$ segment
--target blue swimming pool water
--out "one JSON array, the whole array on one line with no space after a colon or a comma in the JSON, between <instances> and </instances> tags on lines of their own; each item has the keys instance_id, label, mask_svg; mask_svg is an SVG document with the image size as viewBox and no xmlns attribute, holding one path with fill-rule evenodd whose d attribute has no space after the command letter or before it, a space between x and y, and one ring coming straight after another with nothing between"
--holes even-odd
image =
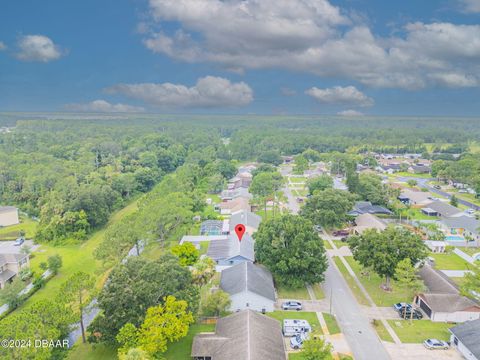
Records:
<instances>
[{"instance_id":1,"label":"blue swimming pool water","mask_svg":"<svg viewBox=\"0 0 480 360\"><path fill-rule=\"evenodd\" d=\"M462 236L454 235L449 235L445 237L446 241L465 241L465 240Z\"/></svg>"}]
</instances>

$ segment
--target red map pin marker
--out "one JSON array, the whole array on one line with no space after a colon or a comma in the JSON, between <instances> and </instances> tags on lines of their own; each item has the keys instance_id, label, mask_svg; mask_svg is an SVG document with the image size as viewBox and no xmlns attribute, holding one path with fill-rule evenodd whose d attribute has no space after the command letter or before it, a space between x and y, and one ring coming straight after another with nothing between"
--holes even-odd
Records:
<instances>
[{"instance_id":1,"label":"red map pin marker","mask_svg":"<svg viewBox=\"0 0 480 360\"><path fill-rule=\"evenodd\" d=\"M245 226L242 224L237 224L235 227L235 231L238 237L239 241L241 241L246 229L245 230Z\"/></svg>"}]
</instances>

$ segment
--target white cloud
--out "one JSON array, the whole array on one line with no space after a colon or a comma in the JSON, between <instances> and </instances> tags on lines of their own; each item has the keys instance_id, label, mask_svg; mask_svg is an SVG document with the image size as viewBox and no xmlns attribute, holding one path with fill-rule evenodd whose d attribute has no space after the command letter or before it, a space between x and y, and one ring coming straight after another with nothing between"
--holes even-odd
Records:
<instances>
[{"instance_id":1,"label":"white cloud","mask_svg":"<svg viewBox=\"0 0 480 360\"><path fill-rule=\"evenodd\" d=\"M119 93L131 98L138 99L155 106L171 108L199 108L230 107L243 106L249 104L253 99L253 91L245 82L233 83L227 79L218 77L208 76L199 79L195 85L191 87L179 84L165 83L160 84L152 83L130 84L118 84L105 90L109 93Z\"/></svg>"},{"instance_id":2,"label":"white cloud","mask_svg":"<svg viewBox=\"0 0 480 360\"><path fill-rule=\"evenodd\" d=\"M342 87L340 86L336 86L331 88L321 89L313 87L304 92L318 101L322 103L331 104L348 104L355 105L363 107L368 107L374 105L374 100L363 93L357 89L353 86Z\"/></svg>"},{"instance_id":3,"label":"white cloud","mask_svg":"<svg viewBox=\"0 0 480 360\"><path fill-rule=\"evenodd\" d=\"M460 5L462 6L462 10L467 13L480 13L480 0L460 0Z\"/></svg>"},{"instance_id":4,"label":"white cloud","mask_svg":"<svg viewBox=\"0 0 480 360\"><path fill-rule=\"evenodd\" d=\"M177 29L170 33L162 30L156 32L151 28L144 41L145 45L154 52L189 62L215 62L227 69L246 69L279 68L312 73L322 77L340 78L357 81L368 86L416 89L432 86L479 86L480 25L457 25L449 23L417 23L407 24L399 36L387 37L376 36L367 26L358 23L358 19L350 19L337 7L324 0L150 0L151 20L161 27L164 22L179 24ZM445 76L452 78L452 74L469 81L444 81Z\"/></svg>"},{"instance_id":5,"label":"white cloud","mask_svg":"<svg viewBox=\"0 0 480 360\"><path fill-rule=\"evenodd\" d=\"M0 51L6 50L7 48L7 47L1 40L0 42Z\"/></svg>"},{"instance_id":6,"label":"white cloud","mask_svg":"<svg viewBox=\"0 0 480 360\"><path fill-rule=\"evenodd\" d=\"M137 107L119 103L117 104L112 104L104 100L96 100L91 102L82 104L69 104L65 106L66 109L71 111L88 112L114 113L124 113L143 112L146 110L142 107Z\"/></svg>"},{"instance_id":7,"label":"white cloud","mask_svg":"<svg viewBox=\"0 0 480 360\"><path fill-rule=\"evenodd\" d=\"M28 61L32 61L47 62L58 59L63 55L62 51L59 46L55 45L53 41L49 38L45 36L41 35L25 35L20 38L18 42L18 46L19 50L16 56L21 60Z\"/></svg>"},{"instance_id":8,"label":"white cloud","mask_svg":"<svg viewBox=\"0 0 480 360\"><path fill-rule=\"evenodd\" d=\"M363 116L365 115L361 112L355 110L349 109L350 110L346 110L338 112L337 115L350 117Z\"/></svg>"}]
</instances>

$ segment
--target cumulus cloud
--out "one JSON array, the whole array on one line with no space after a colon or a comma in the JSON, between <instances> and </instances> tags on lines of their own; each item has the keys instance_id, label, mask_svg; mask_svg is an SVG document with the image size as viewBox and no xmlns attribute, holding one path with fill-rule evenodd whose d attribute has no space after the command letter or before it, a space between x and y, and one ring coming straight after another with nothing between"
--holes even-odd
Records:
<instances>
[{"instance_id":1,"label":"cumulus cloud","mask_svg":"<svg viewBox=\"0 0 480 360\"><path fill-rule=\"evenodd\" d=\"M78 104L69 104L65 106L66 109L71 111L88 112L114 113L126 113L143 112L146 110L142 107L138 107L119 103L115 104L112 104L104 100L96 100L88 103Z\"/></svg>"},{"instance_id":2,"label":"cumulus cloud","mask_svg":"<svg viewBox=\"0 0 480 360\"><path fill-rule=\"evenodd\" d=\"M31 61L48 62L60 58L63 54L63 53L59 46L55 45L53 41L46 36L42 35L25 35L20 38L18 42L18 50L17 56L20 60L27 61Z\"/></svg>"},{"instance_id":3,"label":"cumulus cloud","mask_svg":"<svg viewBox=\"0 0 480 360\"><path fill-rule=\"evenodd\" d=\"M1 40L0 42L0 51L6 50L7 48L7 47Z\"/></svg>"},{"instance_id":4,"label":"cumulus cloud","mask_svg":"<svg viewBox=\"0 0 480 360\"><path fill-rule=\"evenodd\" d=\"M357 81L368 86L416 89L438 85L463 87L479 85L480 25L457 25L449 23L407 23L400 35L391 37L376 36L368 27L350 19L337 7L324 0L149 0L152 20L161 30L164 22L179 24L177 29L170 31L151 29L144 40L145 46L155 52L188 62L215 62L228 69L281 68L312 73L324 77L342 78Z\"/></svg>"},{"instance_id":5,"label":"cumulus cloud","mask_svg":"<svg viewBox=\"0 0 480 360\"><path fill-rule=\"evenodd\" d=\"M199 108L230 107L243 106L249 104L253 99L253 91L245 82L233 83L227 79L219 77L208 76L199 79L195 85L191 87L179 84L165 83L160 84L152 83L130 84L119 84L106 89L107 93L118 93L134 99L138 99L155 106L170 108Z\"/></svg>"},{"instance_id":6,"label":"cumulus cloud","mask_svg":"<svg viewBox=\"0 0 480 360\"><path fill-rule=\"evenodd\" d=\"M308 89L305 93L318 101L322 103L331 104L346 104L355 105L363 107L368 107L374 105L374 100L363 93L353 86L342 87L340 86L336 86L331 88L321 89L314 87Z\"/></svg>"},{"instance_id":7,"label":"cumulus cloud","mask_svg":"<svg viewBox=\"0 0 480 360\"><path fill-rule=\"evenodd\" d=\"M480 0L460 0L460 5L462 6L462 10L467 13L480 13Z\"/></svg>"},{"instance_id":8,"label":"cumulus cloud","mask_svg":"<svg viewBox=\"0 0 480 360\"><path fill-rule=\"evenodd\" d=\"M364 114L363 113L356 110L350 109L348 110L346 110L338 112L337 115L349 117L364 116Z\"/></svg>"}]
</instances>

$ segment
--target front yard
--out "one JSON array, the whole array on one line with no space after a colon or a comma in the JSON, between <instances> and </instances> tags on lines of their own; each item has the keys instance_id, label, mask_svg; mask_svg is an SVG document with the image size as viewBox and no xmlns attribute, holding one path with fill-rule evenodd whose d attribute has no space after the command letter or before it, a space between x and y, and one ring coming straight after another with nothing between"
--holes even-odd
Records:
<instances>
[{"instance_id":1,"label":"front yard","mask_svg":"<svg viewBox=\"0 0 480 360\"><path fill-rule=\"evenodd\" d=\"M441 340L448 341L450 338L449 328L450 328L456 325L440 322L434 322L427 320L414 320L411 322L408 320L387 320L402 342L407 343L420 343L429 338L435 338Z\"/></svg>"},{"instance_id":2,"label":"front yard","mask_svg":"<svg viewBox=\"0 0 480 360\"><path fill-rule=\"evenodd\" d=\"M434 264L437 269L442 270L466 270L472 268L472 265L470 264L459 256L454 253L442 254L433 253L429 255L435 260Z\"/></svg>"},{"instance_id":3,"label":"front yard","mask_svg":"<svg viewBox=\"0 0 480 360\"><path fill-rule=\"evenodd\" d=\"M290 288L283 286L277 285L277 290L278 298L282 299L299 300L310 300L310 296L309 295L306 287L305 286L298 288Z\"/></svg>"},{"instance_id":4,"label":"front yard","mask_svg":"<svg viewBox=\"0 0 480 360\"><path fill-rule=\"evenodd\" d=\"M371 271L368 275L362 275L362 266L351 257L345 257L348 263L377 306L392 306L392 304L400 302L407 302L411 301L413 297L413 293L409 290L399 288L394 280L391 280L392 291L385 291L380 287L383 282L384 284L384 279L379 277L378 275Z\"/></svg>"},{"instance_id":5,"label":"front yard","mask_svg":"<svg viewBox=\"0 0 480 360\"><path fill-rule=\"evenodd\" d=\"M20 235L20 231L25 231L26 235L24 236L28 239L34 238L38 222L26 217L22 216L21 215L19 224L0 228L0 241L12 240L16 240Z\"/></svg>"}]
</instances>

